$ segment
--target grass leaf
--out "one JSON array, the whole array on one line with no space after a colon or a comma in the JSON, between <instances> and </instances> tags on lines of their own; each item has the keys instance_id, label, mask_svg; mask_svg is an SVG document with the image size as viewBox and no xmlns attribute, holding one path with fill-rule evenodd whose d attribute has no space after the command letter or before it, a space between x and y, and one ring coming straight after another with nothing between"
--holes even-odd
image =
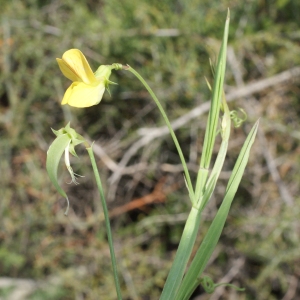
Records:
<instances>
[{"instance_id":1,"label":"grass leaf","mask_svg":"<svg viewBox=\"0 0 300 300\"><path fill-rule=\"evenodd\" d=\"M242 148L235 165L228 183L224 199L212 223L199 248L192 262L190 267L185 276L176 298L178 300L188 299L196 287L198 280L205 268L209 259L213 252L223 229L230 207L243 175L249 156L250 151L254 141L257 132L259 121L257 121L250 132Z\"/></svg>"}]
</instances>

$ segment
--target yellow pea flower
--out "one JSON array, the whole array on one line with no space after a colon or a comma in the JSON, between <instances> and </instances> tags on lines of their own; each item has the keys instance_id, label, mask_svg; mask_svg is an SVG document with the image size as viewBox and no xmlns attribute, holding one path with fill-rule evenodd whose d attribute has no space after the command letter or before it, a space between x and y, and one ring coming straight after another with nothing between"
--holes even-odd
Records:
<instances>
[{"instance_id":1,"label":"yellow pea flower","mask_svg":"<svg viewBox=\"0 0 300 300\"><path fill-rule=\"evenodd\" d=\"M70 49L63 54L62 59L56 58L58 65L64 76L74 82L71 85L65 93L61 105L70 104L68 105L81 108L84 107L89 107L98 104L102 98L105 90L110 82L109 77L113 68L112 66L107 66L103 65L99 67L97 71L94 74L87 60L81 51L77 49Z\"/></svg>"}]
</instances>

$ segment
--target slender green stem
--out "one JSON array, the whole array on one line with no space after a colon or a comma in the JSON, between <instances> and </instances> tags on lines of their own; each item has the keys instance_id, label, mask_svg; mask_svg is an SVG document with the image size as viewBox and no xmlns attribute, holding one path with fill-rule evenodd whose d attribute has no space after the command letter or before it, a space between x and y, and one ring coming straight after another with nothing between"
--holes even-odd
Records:
<instances>
[{"instance_id":1,"label":"slender green stem","mask_svg":"<svg viewBox=\"0 0 300 300\"><path fill-rule=\"evenodd\" d=\"M97 185L99 191L100 197L102 203L105 220L105 224L107 233L110 252L113 271L116 289L118 300L122 300L120 285L118 275L116 259L114 251L112 235L109 218L108 210L107 208L104 194L100 177L93 152L92 147L88 147L90 148L86 148L90 157Z\"/></svg>"},{"instance_id":2,"label":"slender green stem","mask_svg":"<svg viewBox=\"0 0 300 300\"><path fill-rule=\"evenodd\" d=\"M196 200L194 196L194 191L193 187L189 173L186 162L184 157L180 146L176 136L173 130L169 120L161 104L156 96L153 91L140 74L132 68L133 67L127 66L128 67L123 66L123 69L129 71L135 75L141 82L145 87L155 102L161 113L169 130L174 142L181 160L182 165L184 170L186 180L189 191L190 197L193 204L194 204Z\"/></svg>"}]
</instances>

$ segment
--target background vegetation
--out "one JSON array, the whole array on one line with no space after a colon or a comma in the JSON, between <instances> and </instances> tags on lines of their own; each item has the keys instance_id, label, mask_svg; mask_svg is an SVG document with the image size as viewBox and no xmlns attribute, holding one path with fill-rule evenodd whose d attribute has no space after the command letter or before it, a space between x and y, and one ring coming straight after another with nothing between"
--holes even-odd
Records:
<instances>
[{"instance_id":1,"label":"background vegetation","mask_svg":"<svg viewBox=\"0 0 300 300\"><path fill-rule=\"evenodd\" d=\"M239 1L193 0L185 1L109 0L48 1L36 0L0 0L1 13L0 64L0 196L0 299L115 299L112 277L100 203L85 149L78 151L80 158L72 160L75 171L84 176L78 186L64 184L70 179L65 169L60 178L71 200L71 210L67 219L63 214L67 203L54 191L45 170L46 151L54 138L50 128L58 129L66 125L69 120L74 128L96 142L95 149L112 216L112 224L124 295L124 299L157 299L172 261L189 206L178 156L170 137L161 130L158 138L149 138L156 128L164 125L158 112L139 82L126 72L113 73L111 79L119 84L111 88L112 97L106 94L100 105L85 109L76 109L59 105L64 92L70 83L60 72L55 59L71 48L78 48L86 55L94 70L101 64L122 63L132 65L146 78L163 103L172 121L183 116L183 122L176 132L195 177L203 139L209 93L204 78L212 79L208 58L215 60L221 40L227 6L231 13L226 91L231 109L243 108L248 113L248 120L241 128L233 129L227 162L217 192L207 208L198 242L209 225L220 203L229 172L250 127L257 118L261 118L260 132L219 244L206 271L216 282L230 282L247 289L243 293L220 287L211 295L206 295L200 287L192 299L297 299L300 295L299 153L300 73L300 2L296 0L255 0ZM188 112L199 106L197 117L189 118Z\"/></svg>"}]
</instances>

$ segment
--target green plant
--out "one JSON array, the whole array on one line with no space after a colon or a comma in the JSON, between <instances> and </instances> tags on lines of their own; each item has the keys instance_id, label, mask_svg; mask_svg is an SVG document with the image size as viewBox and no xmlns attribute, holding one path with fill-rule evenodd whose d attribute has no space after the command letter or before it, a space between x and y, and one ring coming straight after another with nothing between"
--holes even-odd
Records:
<instances>
[{"instance_id":1,"label":"green plant","mask_svg":"<svg viewBox=\"0 0 300 300\"><path fill-rule=\"evenodd\" d=\"M226 66L226 56L229 25L229 10L228 13L222 43L215 71L213 88L207 83L212 92L212 99L206 128L202 154L196 181L193 185L182 150L162 105L152 90L139 73L130 66L124 66L120 64L113 64L109 66L100 66L99 70L108 69L105 75L97 73L93 74L85 58L79 50L75 49L67 51L63 56L63 60L59 60L59 65L64 75L74 82L65 94L62 104L68 104L77 107L86 107L97 104L101 101L105 87L108 87L111 70L122 70L129 71L137 77L148 91L155 102L169 130L179 155L184 172L186 185L191 205L191 210L187 219L185 225L176 255L160 298L162 300L188 300L195 288L200 284L210 293L216 286L202 274L219 239L225 223L231 205L248 161L250 151L255 138L258 127L258 120L251 130L240 152L228 182L223 201L211 225L193 259L185 275L184 274L188 264L200 226L201 215L213 193L226 157L231 126L231 118L237 119L236 114L232 114L228 108L223 89ZM64 151L66 165L72 177L72 182L76 183L76 175L69 164L69 152L76 157L75 146L84 143L90 157L104 212L107 232L118 299L122 299L110 225L108 212L102 185L91 145L68 124L66 127L53 132L58 136L49 149L47 159L47 170L50 178L59 193L68 200L67 195L58 183L57 171L60 158ZM210 172L210 168L213 151L217 135L220 134L222 140L217 157ZM220 112L222 112L222 119L219 123Z\"/></svg>"}]
</instances>

